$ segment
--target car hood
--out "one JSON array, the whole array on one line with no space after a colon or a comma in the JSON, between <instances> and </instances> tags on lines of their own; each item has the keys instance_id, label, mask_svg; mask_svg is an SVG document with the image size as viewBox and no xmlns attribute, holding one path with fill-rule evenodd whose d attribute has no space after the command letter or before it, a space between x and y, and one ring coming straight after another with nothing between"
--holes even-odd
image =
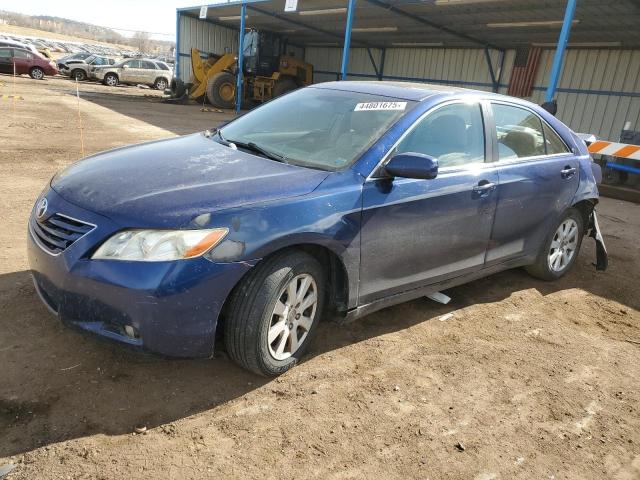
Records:
<instances>
[{"instance_id":1,"label":"car hood","mask_svg":"<svg viewBox=\"0 0 640 480\"><path fill-rule=\"evenodd\" d=\"M80 207L108 217L124 226L155 227L184 227L198 215L250 204L303 195L312 191L327 177L328 172L284 164L224 146L200 133L191 135L111 150L85 159L67 168L52 179L51 187L66 200Z\"/></svg>"}]
</instances>

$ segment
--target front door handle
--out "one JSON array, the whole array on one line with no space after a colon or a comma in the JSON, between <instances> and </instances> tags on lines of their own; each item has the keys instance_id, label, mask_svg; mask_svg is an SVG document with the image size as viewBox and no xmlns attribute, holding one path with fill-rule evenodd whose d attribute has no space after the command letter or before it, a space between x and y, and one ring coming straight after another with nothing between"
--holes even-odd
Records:
<instances>
[{"instance_id":1,"label":"front door handle","mask_svg":"<svg viewBox=\"0 0 640 480\"><path fill-rule=\"evenodd\" d=\"M573 177L576 173L577 171L576 167L566 166L561 171L561 175L563 179L569 179Z\"/></svg>"},{"instance_id":2,"label":"front door handle","mask_svg":"<svg viewBox=\"0 0 640 480\"><path fill-rule=\"evenodd\" d=\"M480 197L486 197L496 188L495 184L486 180L481 180L477 186L473 187L473 192L477 194Z\"/></svg>"}]
</instances>

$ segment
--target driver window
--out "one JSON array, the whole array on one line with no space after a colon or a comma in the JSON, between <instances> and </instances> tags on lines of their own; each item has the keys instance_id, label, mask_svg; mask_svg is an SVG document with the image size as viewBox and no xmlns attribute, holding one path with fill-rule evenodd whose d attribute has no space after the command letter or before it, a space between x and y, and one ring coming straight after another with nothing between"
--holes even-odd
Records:
<instances>
[{"instance_id":1,"label":"driver window","mask_svg":"<svg viewBox=\"0 0 640 480\"><path fill-rule=\"evenodd\" d=\"M465 165L475 163L481 163L485 161L485 143L483 119L480 105L476 103L459 103L445 106L437 109L422 120L402 141L396 149L396 153L406 153L410 152L425 154L437 158L440 168Z\"/></svg>"}]
</instances>

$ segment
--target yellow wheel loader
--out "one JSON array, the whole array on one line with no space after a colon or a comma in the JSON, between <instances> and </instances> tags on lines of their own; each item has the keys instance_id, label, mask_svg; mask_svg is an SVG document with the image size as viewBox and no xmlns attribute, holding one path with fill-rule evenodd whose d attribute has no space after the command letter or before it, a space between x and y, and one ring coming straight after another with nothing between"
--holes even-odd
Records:
<instances>
[{"instance_id":1,"label":"yellow wheel loader","mask_svg":"<svg viewBox=\"0 0 640 480\"><path fill-rule=\"evenodd\" d=\"M242 100L250 102L260 103L298 88L311 84L313 80L313 66L290 55L281 55L280 40L268 34L251 30L245 34L245 40L243 49L244 75ZM199 50L193 48L191 52L192 70L192 79L183 89L176 81L172 82L172 95L179 98L188 93L189 99L200 100L204 96L211 105L218 108L234 108L236 99L236 77L238 64L236 55L229 53L222 55L211 54L204 61Z\"/></svg>"}]
</instances>

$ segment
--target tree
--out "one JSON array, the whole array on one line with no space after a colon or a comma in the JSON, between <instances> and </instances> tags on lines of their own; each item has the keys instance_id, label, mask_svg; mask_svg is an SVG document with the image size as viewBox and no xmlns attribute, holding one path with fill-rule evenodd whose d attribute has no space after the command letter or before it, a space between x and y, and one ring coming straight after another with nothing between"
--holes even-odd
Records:
<instances>
[{"instance_id":1,"label":"tree","mask_svg":"<svg viewBox=\"0 0 640 480\"><path fill-rule=\"evenodd\" d=\"M141 52L149 52L151 44L150 39L150 35L146 32L136 32L133 36L132 41L132 45L136 48Z\"/></svg>"}]
</instances>

